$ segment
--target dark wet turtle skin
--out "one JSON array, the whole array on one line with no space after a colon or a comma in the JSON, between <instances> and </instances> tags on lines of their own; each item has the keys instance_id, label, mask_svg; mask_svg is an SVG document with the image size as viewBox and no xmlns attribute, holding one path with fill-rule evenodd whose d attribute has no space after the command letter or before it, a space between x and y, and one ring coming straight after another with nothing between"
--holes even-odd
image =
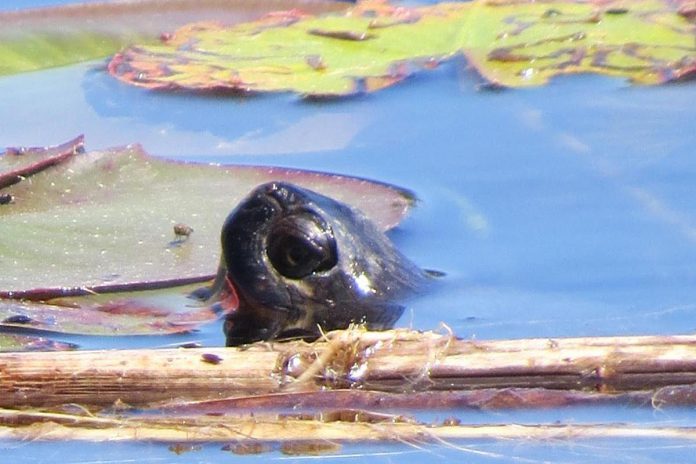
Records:
<instances>
[{"instance_id":1,"label":"dark wet turtle skin","mask_svg":"<svg viewBox=\"0 0 696 464\"><path fill-rule=\"evenodd\" d=\"M227 283L233 287L239 302L239 308L226 318L224 329L229 347L261 340L296 338L314 339L323 331L346 328L352 323L362 323L374 330L391 328L404 311L400 302L424 284L429 276L399 252L385 235L359 211L323 195L288 183L272 182L257 187L228 216L222 228L222 261Z\"/></svg>"}]
</instances>

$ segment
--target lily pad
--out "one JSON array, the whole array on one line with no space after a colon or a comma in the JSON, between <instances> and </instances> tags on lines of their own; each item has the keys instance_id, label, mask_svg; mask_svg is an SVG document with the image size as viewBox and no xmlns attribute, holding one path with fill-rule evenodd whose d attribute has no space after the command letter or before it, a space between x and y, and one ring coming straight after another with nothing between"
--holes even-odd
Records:
<instances>
[{"instance_id":1,"label":"lily pad","mask_svg":"<svg viewBox=\"0 0 696 464\"><path fill-rule=\"evenodd\" d=\"M0 189L15 184L28 177L50 167L61 163L84 149L84 139L82 135L73 140L58 146L47 148L20 148L16 149L10 148L0 158Z\"/></svg>"},{"instance_id":2,"label":"lily pad","mask_svg":"<svg viewBox=\"0 0 696 464\"><path fill-rule=\"evenodd\" d=\"M279 4L274 0L238 0L231 2L216 0L118 0L106 2L80 3L68 5L0 12L0 75L36 70L107 57L125 46L136 42L145 43L156 41L160 34L191 21L216 19L230 23L251 20L278 8ZM283 7L300 7L309 12L325 12L345 9L345 5L340 2L325 0L303 0L290 3L284 2Z\"/></svg>"},{"instance_id":3,"label":"lily pad","mask_svg":"<svg viewBox=\"0 0 696 464\"><path fill-rule=\"evenodd\" d=\"M58 351L71 350L77 348L73 344L55 341L41 337L12 334L0 333L0 352L31 351Z\"/></svg>"},{"instance_id":4,"label":"lily pad","mask_svg":"<svg viewBox=\"0 0 696 464\"><path fill-rule=\"evenodd\" d=\"M0 326L51 332L108 336L127 335L157 335L188 332L194 330L203 324L216 321L224 312L221 306L208 306L196 299L192 299L187 295L201 285L194 285L161 290L106 294L54 299L46 302L38 302L7 299L0 299Z\"/></svg>"},{"instance_id":5,"label":"lily pad","mask_svg":"<svg viewBox=\"0 0 696 464\"><path fill-rule=\"evenodd\" d=\"M226 90L240 92L293 91L311 97L351 95L363 91L375 91L399 82L418 69L431 67L458 54L466 54L470 63L490 84L513 87L543 84L555 75L588 72L624 77L638 83L653 84L685 79L696 74L696 49L693 26L686 15L671 2L658 0L641 0L619 7L617 2L588 2L565 0L544 2L479 0L465 3L444 3L416 8L397 7L379 1L367 0L345 13L320 16L305 15L294 11L276 13L257 21L228 27L212 23L201 23L185 26L159 44L131 47L115 55L109 65L109 72L121 81L151 89Z\"/></svg>"},{"instance_id":6,"label":"lily pad","mask_svg":"<svg viewBox=\"0 0 696 464\"><path fill-rule=\"evenodd\" d=\"M13 201L0 206L0 266L4 271L0 276L0 297L44 299L71 293L70 289L77 288L79 293L155 288L206 280L216 272L219 259L219 236L223 220L239 201L256 185L274 180L288 181L318 191L359 208L385 230L400 221L413 202L413 195L406 190L385 184L345 176L271 167L223 166L173 162L148 156L138 145L77 154L62 162L0 190L0 194L12 196ZM175 235L175 226L190 228L189 236ZM0 158L12 155L17 150L11 150ZM0 168L8 165L0 160Z\"/></svg>"},{"instance_id":7,"label":"lily pad","mask_svg":"<svg viewBox=\"0 0 696 464\"><path fill-rule=\"evenodd\" d=\"M457 28L453 27L451 10L465 12L466 6L447 4L415 9L404 9L373 2L360 4L344 15L308 16L295 11L277 12L258 21L229 27L214 23L199 23L183 27L159 45L131 47L116 55L109 64L109 72L122 81L142 87L157 89L218 90L224 89L245 92L272 91L294 91L307 96L331 96L350 95L365 90L377 90L404 79L417 64L433 65L439 60L447 59L457 52L459 46L452 41Z\"/></svg>"},{"instance_id":8,"label":"lily pad","mask_svg":"<svg viewBox=\"0 0 696 464\"><path fill-rule=\"evenodd\" d=\"M462 33L463 51L471 64L490 84L514 87L529 86L545 84L552 77L566 74L593 73L626 78L637 84L658 84L696 77L696 29L672 2L659 0L645 0L626 2L533 2L521 4L513 0L496 0L484 5L476 2L469 13L470 19Z\"/></svg>"}]
</instances>

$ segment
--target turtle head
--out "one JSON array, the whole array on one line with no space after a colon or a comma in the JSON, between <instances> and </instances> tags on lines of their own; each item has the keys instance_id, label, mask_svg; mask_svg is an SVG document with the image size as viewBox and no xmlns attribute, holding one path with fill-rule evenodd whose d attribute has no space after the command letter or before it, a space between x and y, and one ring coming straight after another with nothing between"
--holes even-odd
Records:
<instances>
[{"instance_id":1,"label":"turtle head","mask_svg":"<svg viewBox=\"0 0 696 464\"><path fill-rule=\"evenodd\" d=\"M420 286L426 274L403 256L377 227L359 211L321 194L285 182L271 182L257 187L227 217L222 229L222 249L227 281L233 286L239 300L239 307L226 319L225 328L228 346L260 340L291 337L316 338L322 330L345 328L352 323L363 323L373 329L391 328L404 310L398 301Z\"/></svg>"}]
</instances>

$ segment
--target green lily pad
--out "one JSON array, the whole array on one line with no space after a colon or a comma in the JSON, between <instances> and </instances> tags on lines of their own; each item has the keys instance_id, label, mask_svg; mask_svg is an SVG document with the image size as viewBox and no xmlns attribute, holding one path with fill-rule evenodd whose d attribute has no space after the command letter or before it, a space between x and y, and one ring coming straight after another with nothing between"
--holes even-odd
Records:
<instances>
[{"instance_id":1,"label":"green lily pad","mask_svg":"<svg viewBox=\"0 0 696 464\"><path fill-rule=\"evenodd\" d=\"M41 337L21 335L0 333L0 352L31 351L58 351L71 350L77 348L73 344L55 341Z\"/></svg>"},{"instance_id":2,"label":"green lily pad","mask_svg":"<svg viewBox=\"0 0 696 464\"><path fill-rule=\"evenodd\" d=\"M626 78L637 84L656 84L687 79L696 76L696 28L671 2L659 0L596 3L590 2L545 2L520 4L512 0L498 0L486 6L476 3L470 11L470 19L462 33L463 50L470 63L489 82L495 85L515 87L541 85L554 76L583 73L593 73Z\"/></svg>"},{"instance_id":3,"label":"green lily pad","mask_svg":"<svg viewBox=\"0 0 696 464\"><path fill-rule=\"evenodd\" d=\"M216 272L219 259L219 236L223 220L239 201L257 185L274 180L288 181L323 193L361 209L385 230L397 224L412 204L413 197L410 192L390 185L338 175L279 168L240 166L222 166L174 162L147 156L138 145L121 148L77 154L62 162L0 190L0 195L11 195L12 203L0 205L0 268L0 297L44 299L71 293L70 288L77 288L81 293L154 288L207 280ZM176 235L174 226L191 228L189 236Z\"/></svg>"},{"instance_id":4,"label":"green lily pad","mask_svg":"<svg viewBox=\"0 0 696 464\"><path fill-rule=\"evenodd\" d=\"M412 65L429 64L448 58L458 51L458 47L452 40L455 29L449 23L448 9L466 11L460 6L445 5L432 7L445 15L423 14L430 9L400 9L380 4L378 10L367 4L361 4L344 15L310 16L293 11L279 12L254 22L228 27L213 23L191 24L180 29L160 45L131 47L116 55L109 64L109 72L122 81L142 87L158 89L217 90L224 89L247 92L270 91L294 91L307 96L331 96L350 95L365 90L376 90L400 81L410 73Z\"/></svg>"},{"instance_id":5,"label":"green lily pad","mask_svg":"<svg viewBox=\"0 0 696 464\"><path fill-rule=\"evenodd\" d=\"M460 53L467 56L471 65L492 85L517 87L542 84L559 74L596 73L624 77L638 83L653 84L685 79L696 74L696 50L693 25L685 13L666 0L639 0L620 7L616 2L587 2L564 0L543 2L482 0L463 3L444 3L416 8L395 7L379 1L367 0L345 13L313 17L295 12L279 12L257 21L228 27L210 23L201 23L185 26L159 44L131 47L115 55L109 65L109 72L123 82L152 89L221 90L244 92L293 91L309 97L342 96L384 88L402 80L416 70L433 66Z\"/></svg>"},{"instance_id":6,"label":"green lily pad","mask_svg":"<svg viewBox=\"0 0 696 464\"><path fill-rule=\"evenodd\" d=\"M277 8L279 3L274 0L238 0L231 2L216 0L118 0L106 2L84 3L0 12L0 75L30 71L107 57L129 44L155 42L160 34L191 21L214 19L231 23L254 19ZM326 0L311 0L294 3L284 3L284 7L300 7L309 12L325 12L345 9L344 3Z\"/></svg>"}]
</instances>

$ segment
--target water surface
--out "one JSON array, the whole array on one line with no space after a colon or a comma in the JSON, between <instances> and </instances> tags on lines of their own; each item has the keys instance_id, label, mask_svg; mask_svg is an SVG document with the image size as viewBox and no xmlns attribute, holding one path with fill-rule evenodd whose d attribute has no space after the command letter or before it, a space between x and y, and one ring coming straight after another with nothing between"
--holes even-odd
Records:
<instances>
[{"instance_id":1,"label":"water surface","mask_svg":"<svg viewBox=\"0 0 696 464\"><path fill-rule=\"evenodd\" d=\"M84 132L89 149L138 142L156 156L202 162L278 165L337 172L395 183L415 191L421 200L411 216L391 235L400 247L420 265L448 273L430 293L414 301L398 325L435 330L442 322L464 339L691 333L696 327L696 164L693 148L696 144L696 86L633 87L619 80L590 76L557 79L545 88L483 92L463 61L457 60L434 71L423 73L379 94L322 103L304 102L291 95L232 98L165 95L126 87L105 76L100 62L0 78L0 146L56 144ZM395 444L345 447L337 462L383 462L421 462L432 457L473 462L667 462L694 450L690 443L607 440L602 442L514 443L458 443L461 449L438 445L415 449ZM0 443L13 462L48 461L69 452L69 462L165 462L183 459L196 462L240 459L211 447L179 457L160 446L141 444L95 445ZM491 413L455 412L466 422L603 421L696 426L696 416L689 411L616 408L576 408L548 411ZM158 346L193 339L210 346L225 343L219 326L210 325L200 333L182 337L106 339L68 338L88 348ZM247 460L287 459L277 453Z\"/></svg>"}]
</instances>

